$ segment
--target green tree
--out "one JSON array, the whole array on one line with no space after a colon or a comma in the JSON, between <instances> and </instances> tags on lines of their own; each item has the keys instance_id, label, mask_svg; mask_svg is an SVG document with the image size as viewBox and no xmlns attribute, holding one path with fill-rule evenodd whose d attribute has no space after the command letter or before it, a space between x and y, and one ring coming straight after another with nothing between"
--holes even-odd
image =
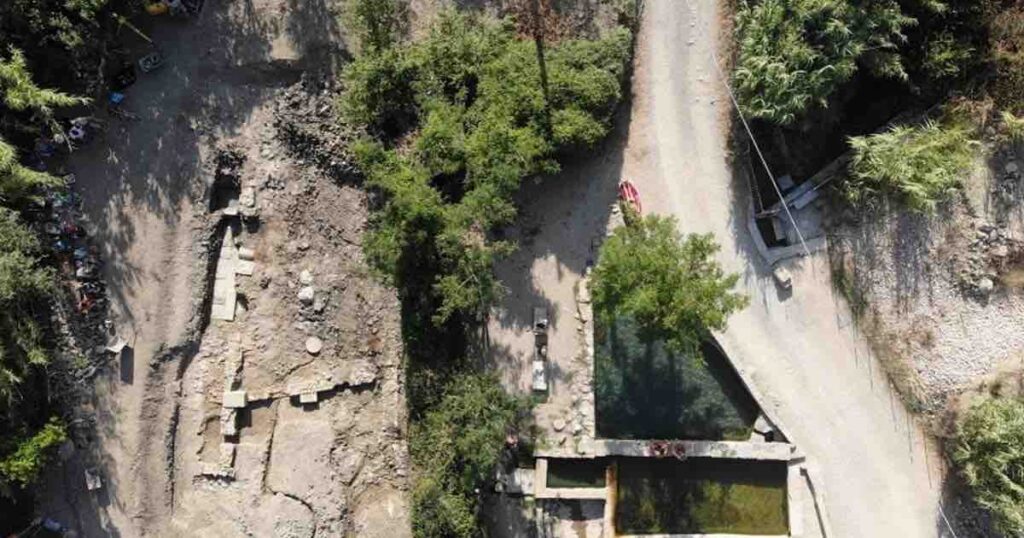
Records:
<instances>
[{"instance_id":1,"label":"green tree","mask_svg":"<svg viewBox=\"0 0 1024 538\"><path fill-rule=\"evenodd\" d=\"M31 368L44 365L49 361L42 340L42 331L37 321L40 304L44 305L48 294L52 288L52 271L42 265L39 260L40 248L35 236L19 222L14 212L0 207L0 403L10 405L16 397L18 384L27 377Z\"/></svg>"},{"instance_id":2,"label":"green tree","mask_svg":"<svg viewBox=\"0 0 1024 538\"><path fill-rule=\"evenodd\" d=\"M663 339L678 349L686 351L695 350L710 330L723 330L730 314L746 306L748 300L744 295L732 291L738 280L738 275L725 273L713 257L719 248L710 234L681 236L675 218L652 215L641 218L630 219L630 224L618 227L602 246L598 262L593 272L591 286L596 315L601 316L606 326L610 326L618 315L636 318L642 333Z\"/></svg>"},{"instance_id":3,"label":"green tree","mask_svg":"<svg viewBox=\"0 0 1024 538\"><path fill-rule=\"evenodd\" d=\"M878 75L906 79L906 75L896 47L905 40L903 28L916 23L915 19L905 16L896 0L741 0L736 12L737 60L734 76L737 97L745 113L782 125L791 124L810 106L824 106L835 89L852 77L860 64Z\"/></svg>"},{"instance_id":4,"label":"green tree","mask_svg":"<svg viewBox=\"0 0 1024 538\"><path fill-rule=\"evenodd\" d=\"M1007 536L1019 536L1024 533L1024 401L1018 398L991 397L971 406L960 420L957 426L952 457L980 505L986 508L993 514L996 527Z\"/></svg>"},{"instance_id":5,"label":"green tree","mask_svg":"<svg viewBox=\"0 0 1024 538\"><path fill-rule=\"evenodd\" d=\"M349 22L346 26L355 30L358 35L363 54L370 54L378 53L390 48L399 38L399 33L406 20L406 5L404 1L398 0L350 0L346 6Z\"/></svg>"},{"instance_id":6,"label":"green tree","mask_svg":"<svg viewBox=\"0 0 1024 538\"><path fill-rule=\"evenodd\" d=\"M71 106L87 103L87 99L73 96L53 90L39 87L33 80L24 55L19 49L11 48L9 52L10 58L6 60L0 60L0 88L3 104L11 110L19 112L24 111L33 112L45 120L51 120L54 108Z\"/></svg>"},{"instance_id":7,"label":"green tree","mask_svg":"<svg viewBox=\"0 0 1024 538\"><path fill-rule=\"evenodd\" d=\"M554 155L561 149L592 146L606 134L613 110L621 98L622 82L631 44L628 31L617 29L601 40L568 40L545 49L550 88L548 100L541 89L535 45L516 39L511 26L450 11L442 13L428 36L420 42L399 45L357 58L346 71L347 90L341 101L341 113L350 123L366 125L379 143L361 145L356 157L370 184L385 194L381 211L376 213L366 245L370 260L420 303L429 306L432 323L439 326L455 318L478 324L503 289L491 271L494 261L512 247L488 237L494 228L507 223L516 215L512 199L524 176L558 171ZM412 152L401 152L385 147L401 133L411 133ZM549 104L553 125L547 129Z\"/></svg>"},{"instance_id":8,"label":"green tree","mask_svg":"<svg viewBox=\"0 0 1024 538\"><path fill-rule=\"evenodd\" d=\"M506 438L522 430L529 407L526 400L508 395L495 377L481 374L465 374L453 378L446 386L440 402L413 425L410 437L410 451L423 476L414 490L414 536L426 538L445 536L475 536L475 516L479 500L479 492L492 481L503 451Z\"/></svg>"},{"instance_id":9,"label":"green tree","mask_svg":"<svg viewBox=\"0 0 1024 538\"><path fill-rule=\"evenodd\" d=\"M918 126L896 126L886 132L850 138L849 142L853 155L850 165L850 176L846 186L847 196L856 203L879 194L890 194L896 196L910 208L916 211L929 212L934 210L937 204L959 188L962 178L973 167L975 152L979 144L973 137L967 127L954 121L940 123L930 121Z\"/></svg>"},{"instance_id":10,"label":"green tree","mask_svg":"<svg viewBox=\"0 0 1024 538\"><path fill-rule=\"evenodd\" d=\"M50 175L32 170L20 164L15 148L0 138L0 202L5 205L16 204L29 197L41 187L50 186L57 184L57 179Z\"/></svg>"}]
</instances>

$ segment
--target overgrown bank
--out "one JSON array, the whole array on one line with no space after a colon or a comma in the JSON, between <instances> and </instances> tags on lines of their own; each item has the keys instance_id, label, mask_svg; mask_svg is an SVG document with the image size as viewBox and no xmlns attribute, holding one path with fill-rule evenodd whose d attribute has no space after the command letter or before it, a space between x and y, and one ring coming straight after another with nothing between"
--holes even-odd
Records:
<instances>
[{"instance_id":1,"label":"overgrown bank","mask_svg":"<svg viewBox=\"0 0 1024 538\"><path fill-rule=\"evenodd\" d=\"M531 19L527 4L507 19L496 20L480 14L449 11L439 14L427 36L411 43L402 39L404 3L388 0L353 0L350 15L360 30L362 54L344 71L345 90L339 105L344 121L364 129L367 135L353 150L374 199L374 212L363 244L368 257L382 276L397 287L402 303L410 420L410 445L415 467L413 530L416 536L474 536L480 533L477 523L480 493L486 488L500 459L528 442L529 401L504 392L494 377L479 369L479 334L491 306L503 292L491 266L514 246L494 233L517 213L512 199L524 177L556 173L560 156L592 147L607 134L613 113L622 98L632 47L632 24L637 15L635 4L619 2L620 23L591 38L554 39L542 32L547 19Z\"/></svg>"}]
</instances>

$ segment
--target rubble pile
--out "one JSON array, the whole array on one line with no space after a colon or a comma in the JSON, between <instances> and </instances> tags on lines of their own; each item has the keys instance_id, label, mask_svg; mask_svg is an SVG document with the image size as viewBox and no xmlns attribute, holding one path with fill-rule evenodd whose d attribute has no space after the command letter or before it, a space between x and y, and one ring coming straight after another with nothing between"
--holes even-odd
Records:
<instances>
[{"instance_id":1,"label":"rubble pile","mask_svg":"<svg viewBox=\"0 0 1024 538\"><path fill-rule=\"evenodd\" d=\"M955 272L961 288L970 295L981 298L986 298L992 293L1003 274L1014 266L1024 255L1024 242L1012 236L1005 218L1018 203L1019 188L1022 178L1022 171L1019 163L1007 154L997 153L997 159L1006 163L1000 168L995 166L996 180L992 182L989 195L994 207L995 223L976 218L970 228L974 235L969 237L966 253L959 255L955 265Z\"/></svg>"},{"instance_id":2,"label":"rubble pile","mask_svg":"<svg viewBox=\"0 0 1024 538\"><path fill-rule=\"evenodd\" d=\"M969 241L966 253L962 254L957 261L957 276L961 287L969 294L980 297L986 297L991 294L1002 273L1011 266L1012 261L1019 258L1024 252L1024 242L1010 237L1005 226L998 226L982 221L973 223L974 237Z\"/></svg>"},{"instance_id":3,"label":"rubble pile","mask_svg":"<svg viewBox=\"0 0 1024 538\"><path fill-rule=\"evenodd\" d=\"M297 84L283 91L274 111L275 125L279 137L289 154L303 164L311 164L332 179L342 183L353 184L359 175L348 150L352 135L336 118L334 111L334 97L339 93L335 82L329 81L317 81L306 72ZM272 150L265 148L260 156L266 158L274 156Z\"/></svg>"}]
</instances>

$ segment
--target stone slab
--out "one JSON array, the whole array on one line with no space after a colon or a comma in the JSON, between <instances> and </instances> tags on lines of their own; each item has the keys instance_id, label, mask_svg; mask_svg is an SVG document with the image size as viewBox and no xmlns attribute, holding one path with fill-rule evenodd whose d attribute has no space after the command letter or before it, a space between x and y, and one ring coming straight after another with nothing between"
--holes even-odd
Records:
<instances>
[{"instance_id":1,"label":"stone slab","mask_svg":"<svg viewBox=\"0 0 1024 538\"><path fill-rule=\"evenodd\" d=\"M226 391L223 395L223 406L228 408L237 409L244 408L247 404L247 395L246 391L241 390L237 391Z\"/></svg>"},{"instance_id":2,"label":"stone slab","mask_svg":"<svg viewBox=\"0 0 1024 538\"><path fill-rule=\"evenodd\" d=\"M789 461L799 456L795 450L795 446L788 443L759 443L728 441L671 441L681 444L687 457L724 458L776 461ZM539 457L566 457L589 458L613 456L636 457L653 457L650 449L652 441L638 440L595 439L586 450L573 453L563 448L540 448L534 454Z\"/></svg>"}]
</instances>

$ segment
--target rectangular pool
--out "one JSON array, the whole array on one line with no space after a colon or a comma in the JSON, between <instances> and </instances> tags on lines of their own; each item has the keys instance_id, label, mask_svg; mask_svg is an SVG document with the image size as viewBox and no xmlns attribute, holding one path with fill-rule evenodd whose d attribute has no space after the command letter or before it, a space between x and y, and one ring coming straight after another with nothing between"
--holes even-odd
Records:
<instances>
[{"instance_id":1,"label":"rectangular pool","mask_svg":"<svg viewBox=\"0 0 1024 538\"><path fill-rule=\"evenodd\" d=\"M620 458L616 460L617 476L615 527L618 534L707 534L722 533L760 535L784 535L788 533L787 466L786 462L692 458L682 461L674 459Z\"/></svg>"}]
</instances>

